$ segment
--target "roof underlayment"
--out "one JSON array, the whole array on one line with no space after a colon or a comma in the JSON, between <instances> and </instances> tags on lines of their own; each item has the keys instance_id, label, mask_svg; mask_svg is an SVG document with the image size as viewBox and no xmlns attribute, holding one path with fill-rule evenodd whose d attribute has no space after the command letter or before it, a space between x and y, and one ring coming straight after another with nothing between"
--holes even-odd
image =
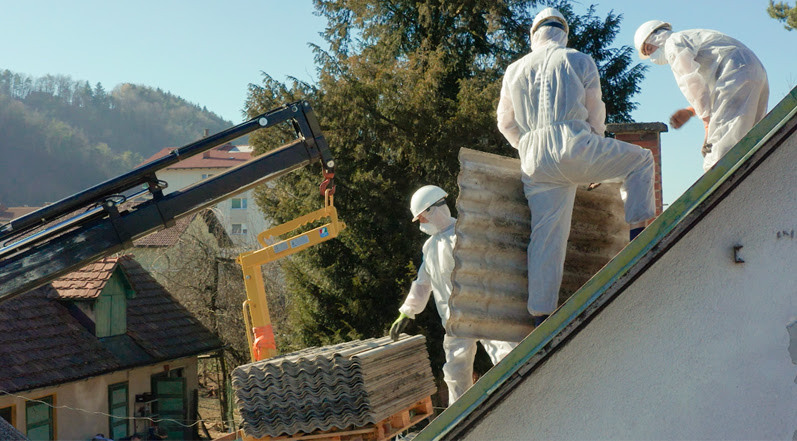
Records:
<instances>
[{"instance_id":1,"label":"roof underlayment","mask_svg":"<svg viewBox=\"0 0 797 441\"><path fill-rule=\"evenodd\" d=\"M415 441L449 439L456 439L458 434L462 433L506 393L534 370L546 356L561 347L568 337L582 330L587 323L607 303L618 295L690 229L764 159L797 129L797 88L795 88L731 150L696 182L632 242L583 286L547 320L519 344L517 348L486 374L455 403L440 415L416 437Z\"/></svg>"}]
</instances>

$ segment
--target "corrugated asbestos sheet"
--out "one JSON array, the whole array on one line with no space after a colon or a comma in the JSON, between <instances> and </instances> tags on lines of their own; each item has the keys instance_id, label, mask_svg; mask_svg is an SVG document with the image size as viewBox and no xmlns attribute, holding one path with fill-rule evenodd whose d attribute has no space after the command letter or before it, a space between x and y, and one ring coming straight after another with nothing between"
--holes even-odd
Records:
<instances>
[{"instance_id":1,"label":"corrugated asbestos sheet","mask_svg":"<svg viewBox=\"0 0 797 441\"><path fill-rule=\"evenodd\" d=\"M453 291L449 301L450 315L446 325L446 332L453 336L511 341L521 341L533 328L526 306L528 297L526 252L530 235L530 213L522 187L519 160L463 148L460 152L459 196L457 202L456 245L454 251ZM576 197L560 295L560 304L580 287L628 243L628 227L624 220L624 211L618 184L605 184L588 192L585 185L578 188Z\"/></svg>"},{"instance_id":2,"label":"corrugated asbestos sheet","mask_svg":"<svg viewBox=\"0 0 797 441\"><path fill-rule=\"evenodd\" d=\"M424 337L420 335L411 337L403 335L399 341L394 342L388 337L351 342L319 348L311 348L274 358L240 366L233 371L232 380L236 396L236 403L243 420L243 430L248 436L257 437L288 435L366 426L370 423L377 423L431 395L436 391Z\"/></svg>"}]
</instances>

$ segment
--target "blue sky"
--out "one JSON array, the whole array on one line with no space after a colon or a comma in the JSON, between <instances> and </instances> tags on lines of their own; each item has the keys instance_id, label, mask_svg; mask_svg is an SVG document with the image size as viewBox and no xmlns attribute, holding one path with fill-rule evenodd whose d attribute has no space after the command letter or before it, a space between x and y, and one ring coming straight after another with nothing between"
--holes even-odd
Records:
<instances>
[{"instance_id":1,"label":"blue sky","mask_svg":"<svg viewBox=\"0 0 797 441\"><path fill-rule=\"evenodd\" d=\"M320 34L326 21L314 14L311 0L276 1L204 0L138 0L134 2L113 2L94 0L71 2L47 0L33 2L1 0L0 25L0 68L37 76L60 74L95 84L100 81L107 90L125 82L160 88L200 105L235 123L243 121L242 111L249 83L260 83L262 71L283 82L290 75L310 82L315 78L313 55L308 43L324 44ZM577 13L594 3L600 16L612 9L624 17L615 45L631 45L637 25L651 19L670 21L676 30L695 28L715 29L739 39L755 51L768 71L770 87L770 109L797 84L797 31L789 32L766 14L767 0L672 0L657 2L616 0L572 3ZM662 134L663 187L665 204L672 202L702 174L702 158L698 152L703 139L703 125L694 119L681 129ZM641 105L632 115L637 122L667 122L672 111L688 105L680 92L668 66L652 65L635 100Z\"/></svg>"}]
</instances>

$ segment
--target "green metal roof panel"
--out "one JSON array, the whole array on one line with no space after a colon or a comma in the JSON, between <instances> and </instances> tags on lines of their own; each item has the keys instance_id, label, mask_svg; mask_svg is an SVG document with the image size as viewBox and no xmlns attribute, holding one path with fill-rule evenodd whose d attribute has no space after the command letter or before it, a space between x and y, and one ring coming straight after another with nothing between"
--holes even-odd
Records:
<instances>
[{"instance_id":1,"label":"green metal roof panel","mask_svg":"<svg viewBox=\"0 0 797 441\"><path fill-rule=\"evenodd\" d=\"M483 412L482 406L492 399L500 396L534 368L538 362L553 351L607 302L617 295L687 230L702 218L703 214L713 206L713 199L720 198L769 153L763 147L776 145L797 128L797 87L795 87L740 141L633 241L552 314L550 318L537 328L497 365L490 370L468 391L434 420L416 437L415 441L446 439L451 438L459 425L476 418Z\"/></svg>"}]
</instances>

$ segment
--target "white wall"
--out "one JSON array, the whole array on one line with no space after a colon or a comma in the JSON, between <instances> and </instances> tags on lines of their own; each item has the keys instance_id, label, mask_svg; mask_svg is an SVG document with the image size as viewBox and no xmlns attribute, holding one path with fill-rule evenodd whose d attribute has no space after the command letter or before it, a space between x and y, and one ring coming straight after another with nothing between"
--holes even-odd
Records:
<instances>
[{"instance_id":1,"label":"white wall","mask_svg":"<svg viewBox=\"0 0 797 441\"><path fill-rule=\"evenodd\" d=\"M214 212L224 226L225 230L236 245L245 246L251 248L257 246L256 235L268 228L269 224L255 203L253 190L249 190L233 197L237 198L246 198L248 202L248 209L232 209L231 197L213 207ZM219 175L227 170L217 168L193 169L167 169L157 172L158 178L167 181L169 185L163 194L168 194L200 181L203 174ZM244 234L232 234L232 224L239 224L246 225L248 232Z\"/></svg>"},{"instance_id":2,"label":"white wall","mask_svg":"<svg viewBox=\"0 0 797 441\"><path fill-rule=\"evenodd\" d=\"M787 328L797 322L797 236L779 234L797 230L797 135L779 148L706 217L581 331L534 371L466 435L465 440L576 439L797 439L797 327ZM743 244L741 255L746 263L734 264L732 247Z\"/></svg>"},{"instance_id":3,"label":"white wall","mask_svg":"<svg viewBox=\"0 0 797 441\"><path fill-rule=\"evenodd\" d=\"M189 357L149 366L116 372L106 375L73 382L52 388L42 388L27 392L14 394L18 396L0 395L0 408L15 406L15 427L25 435L26 422L25 417L25 407L26 399L37 399L48 396L54 395L56 430L56 440L89 440L99 432L109 437L109 417L101 413L108 414L108 386L117 383L128 382L130 417L139 409L135 402L135 395L151 391L150 376L163 372L166 364L171 370L183 368L186 379L186 389L189 394L186 399L190 400L190 391L197 389L197 357ZM146 421L140 421L136 424L139 431L145 431ZM131 434L136 430L131 422L129 429ZM72 409L82 409L86 412Z\"/></svg>"}]
</instances>

